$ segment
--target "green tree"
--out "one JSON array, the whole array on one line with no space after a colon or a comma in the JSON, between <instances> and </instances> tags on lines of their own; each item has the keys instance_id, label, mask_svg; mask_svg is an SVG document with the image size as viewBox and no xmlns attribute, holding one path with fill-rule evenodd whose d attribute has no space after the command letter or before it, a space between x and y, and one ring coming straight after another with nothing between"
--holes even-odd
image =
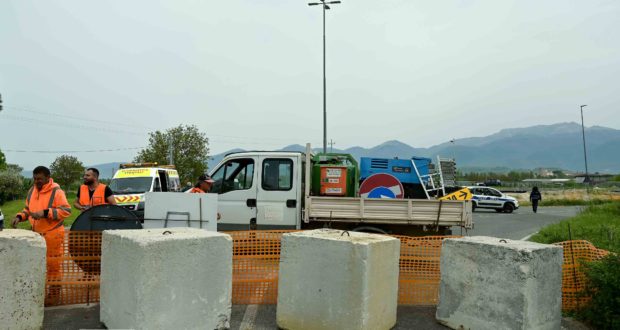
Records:
<instances>
[{"instance_id":1,"label":"green tree","mask_svg":"<svg viewBox=\"0 0 620 330\"><path fill-rule=\"evenodd\" d=\"M12 170L4 170L0 172L0 205L7 201L13 200L19 197L24 193L24 189L23 178L20 173Z\"/></svg>"},{"instance_id":2,"label":"green tree","mask_svg":"<svg viewBox=\"0 0 620 330\"><path fill-rule=\"evenodd\" d=\"M5 170L7 169L7 165L5 156L1 150L0 151L0 170Z\"/></svg>"},{"instance_id":3,"label":"green tree","mask_svg":"<svg viewBox=\"0 0 620 330\"><path fill-rule=\"evenodd\" d=\"M69 189L69 186L77 181L82 177L84 170L84 165L76 157L68 155L63 155L56 158L50 167L54 180L65 190Z\"/></svg>"},{"instance_id":4,"label":"green tree","mask_svg":"<svg viewBox=\"0 0 620 330\"><path fill-rule=\"evenodd\" d=\"M205 133L199 131L195 125L179 125L164 132L158 131L149 133L149 143L148 147L140 151L133 161L138 162L156 162L159 164L169 164L169 159L170 151L172 151L173 162L179 173L181 182L194 181L199 176L205 173L207 169L207 160L209 151L208 144L208 139Z\"/></svg>"}]
</instances>

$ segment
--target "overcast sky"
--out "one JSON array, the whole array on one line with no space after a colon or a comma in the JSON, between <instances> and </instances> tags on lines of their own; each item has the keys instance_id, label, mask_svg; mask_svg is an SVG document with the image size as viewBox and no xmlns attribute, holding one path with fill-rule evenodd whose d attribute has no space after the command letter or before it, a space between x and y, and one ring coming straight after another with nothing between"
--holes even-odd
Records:
<instances>
[{"instance_id":1,"label":"overcast sky","mask_svg":"<svg viewBox=\"0 0 620 330\"><path fill-rule=\"evenodd\" d=\"M169 128L181 124L195 124L209 136L212 154L235 148L276 149L292 143L322 145L322 31L320 6L310 7L303 1L286 0L168 1L50 1L0 0L0 88L5 108L0 114L0 146L9 161L30 169L39 164L49 165L57 155L17 151L86 151L144 147L150 130ZM383 1L345 0L327 12L327 49L328 139L334 139L335 147L374 146L393 138L417 147L426 147L456 138L487 135L506 128L580 120L579 104L588 104L585 112L586 126L599 125L620 129L620 0L529 0L447 1L389 0ZM132 159L138 150L72 153L87 165Z\"/></svg>"}]
</instances>

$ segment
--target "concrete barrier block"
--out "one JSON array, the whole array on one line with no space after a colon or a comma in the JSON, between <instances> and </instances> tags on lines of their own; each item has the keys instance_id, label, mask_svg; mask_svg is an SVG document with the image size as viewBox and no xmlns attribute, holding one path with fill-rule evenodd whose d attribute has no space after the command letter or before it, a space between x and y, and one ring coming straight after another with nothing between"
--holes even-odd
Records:
<instances>
[{"instance_id":1,"label":"concrete barrier block","mask_svg":"<svg viewBox=\"0 0 620 330\"><path fill-rule=\"evenodd\" d=\"M170 228L168 229L120 230L104 231L102 245L102 262L100 300L100 320L109 328L158 329L228 329L231 312L232 278L232 240L229 235L192 228Z\"/></svg>"},{"instance_id":2,"label":"concrete barrier block","mask_svg":"<svg viewBox=\"0 0 620 330\"><path fill-rule=\"evenodd\" d=\"M0 232L0 328L7 329L41 329L43 324L46 269L46 246L45 241L40 235L30 231L22 230L6 229Z\"/></svg>"},{"instance_id":3,"label":"concrete barrier block","mask_svg":"<svg viewBox=\"0 0 620 330\"><path fill-rule=\"evenodd\" d=\"M560 329L561 309L562 253L561 247L524 241L507 240L491 237L478 236L444 240L441 253L441 277L439 305L436 314L437 320L447 326L456 329Z\"/></svg>"},{"instance_id":4,"label":"concrete barrier block","mask_svg":"<svg viewBox=\"0 0 620 330\"><path fill-rule=\"evenodd\" d=\"M390 329L396 324L400 244L399 240L388 236L354 232L343 233L339 230L320 229L316 230L292 233L283 235L279 274L277 314L277 325L283 329Z\"/></svg>"}]
</instances>

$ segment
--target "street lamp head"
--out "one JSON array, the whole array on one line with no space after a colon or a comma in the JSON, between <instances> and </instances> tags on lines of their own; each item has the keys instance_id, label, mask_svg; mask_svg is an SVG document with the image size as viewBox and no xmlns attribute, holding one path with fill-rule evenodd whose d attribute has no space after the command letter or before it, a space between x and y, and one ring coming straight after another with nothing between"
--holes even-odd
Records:
<instances>
[{"instance_id":1,"label":"street lamp head","mask_svg":"<svg viewBox=\"0 0 620 330\"><path fill-rule=\"evenodd\" d=\"M316 3L308 3L309 6L313 6L321 4L322 3L318 3L314 2Z\"/></svg>"},{"instance_id":2,"label":"street lamp head","mask_svg":"<svg viewBox=\"0 0 620 330\"><path fill-rule=\"evenodd\" d=\"M338 4L342 2L340 1L331 1L327 2L324 3L328 4Z\"/></svg>"},{"instance_id":3,"label":"street lamp head","mask_svg":"<svg viewBox=\"0 0 620 330\"><path fill-rule=\"evenodd\" d=\"M588 106L586 105L581 105L580 107L582 108Z\"/></svg>"}]
</instances>

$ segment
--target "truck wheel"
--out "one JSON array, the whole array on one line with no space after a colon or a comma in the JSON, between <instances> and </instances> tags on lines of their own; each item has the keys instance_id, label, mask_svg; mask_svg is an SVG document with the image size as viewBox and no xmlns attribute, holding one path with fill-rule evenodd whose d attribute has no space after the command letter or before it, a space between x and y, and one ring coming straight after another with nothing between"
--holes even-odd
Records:
<instances>
[{"instance_id":1,"label":"truck wheel","mask_svg":"<svg viewBox=\"0 0 620 330\"><path fill-rule=\"evenodd\" d=\"M511 203L506 203L504 206L503 211L506 213L512 213L514 210L514 205Z\"/></svg>"}]
</instances>

